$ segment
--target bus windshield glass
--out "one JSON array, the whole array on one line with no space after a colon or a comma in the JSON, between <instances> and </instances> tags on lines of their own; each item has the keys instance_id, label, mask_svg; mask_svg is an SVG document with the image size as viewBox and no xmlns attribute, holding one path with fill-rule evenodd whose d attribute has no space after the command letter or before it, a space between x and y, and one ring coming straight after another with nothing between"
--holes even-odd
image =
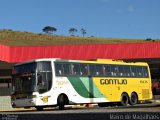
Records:
<instances>
[{"instance_id":1,"label":"bus windshield glass","mask_svg":"<svg viewBox=\"0 0 160 120\"><path fill-rule=\"evenodd\" d=\"M42 93L46 92L50 90L52 85L52 77L51 62L47 61L40 61L38 62L34 62L22 64L14 66L12 77L12 84L13 92L24 93L33 92L37 92Z\"/></svg>"},{"instance_id":2,"label":"bus windshield glass","mask_svg":"<svg viewBox=\"0 0 160 120\"><path fill-rule=\"evenodd\" d=\"M12 85L13 91L18 92L16 91L24 93L28 92L32 92L36 91L36 78L35 80L36 76L35 78L36 73L35 75L36 71L36 64L34 63L27 63L27 64L15 66L13 70L13 74Z\"/></svg>"}]
</instances>

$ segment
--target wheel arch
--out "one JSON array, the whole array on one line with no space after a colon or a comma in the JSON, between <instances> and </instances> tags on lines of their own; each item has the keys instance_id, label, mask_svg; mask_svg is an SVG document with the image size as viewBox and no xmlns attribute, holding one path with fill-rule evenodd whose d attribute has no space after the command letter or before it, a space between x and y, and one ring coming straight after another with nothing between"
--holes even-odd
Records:
<instances>
[{"instance_id":1,"label":"wheel arch","mask_svg":"<svg viewBox=\"0 0 160 120\"><path fill-rule=\"evenodd\" d=\"M57 99L57 103L58 105L58 101L61 95L62 96L65 98L65 104L69 104L69 100L68 96L64 93L62 93L58 95Z\"/></svg>"},{"instance_id":2,"label":"wheel arch","mask_svg":"<svg viewBox=\"0 0 160 120\"><path fill-rule=\"evenodd\" d=\"M125 92L122 92L120 97L124 94L126 94L128 97L129 99L129 94L128 93L124 91Z\"/></svg>"}]
</instances>

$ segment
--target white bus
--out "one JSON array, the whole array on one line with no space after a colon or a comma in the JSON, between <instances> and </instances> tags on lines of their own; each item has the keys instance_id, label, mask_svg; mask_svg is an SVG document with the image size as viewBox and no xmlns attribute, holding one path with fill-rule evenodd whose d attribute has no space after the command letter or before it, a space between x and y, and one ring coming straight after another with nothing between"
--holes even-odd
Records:
<instances>
[{"instance_id":1,"label":"white bus","mask_svg":"<svg viewBox=\"0 0 160 120\"><path fill-rule=\"evenodd\" d=\"M118 103L121 105L126 105L128 104L133 105L139 102L137 101L152 99L151 81L149 69L147 63L127 63L122 61L118 61L110 60L100 59L93 61L71 60L55 59L51 59L38 59L16 64L13 69L12 76L12 90L11 99L13 108L24 107L35 107L39 110L43 110L43 108L50 106L59 106L59 109L64 109L65 105L83 104L92 103L96 103L100 106L106 106L110 103Z\"/></svg>"}]
</instances>

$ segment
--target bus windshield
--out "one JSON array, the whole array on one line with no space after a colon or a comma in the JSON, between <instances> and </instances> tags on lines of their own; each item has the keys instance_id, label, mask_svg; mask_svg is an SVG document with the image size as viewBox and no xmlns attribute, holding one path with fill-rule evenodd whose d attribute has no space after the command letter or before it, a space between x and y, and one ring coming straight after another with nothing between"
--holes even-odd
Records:
<instances>
[{"instance_id":1,"label":"bus windshield","mask_svg":"<svg viewBox=\"0 0 160 120\"><path fill-rule=\"evenodd\" d=\"M24 93L28 92L32 92L36 91L36 86L35 75L33 74L34 75L29 74L31 75L17 75L13 77L13 83L12 81L13 89L15 92L18 91Z\"/></svg>"},{"instance_id":2,"label":"bus windshield","mask_svg":"<svg viewBox=\"0 0 160 120\"><path fill-rule=\"evenodd\" d=\"M42 93L46 92L50 90L52 85L52 77L51 62L47 61L38 61L40 62L35 62L22 64L20 65L14 66L12 78L12 86L13 92L24 93L33 92L37 92Z\"/></svg>"},{"instance_id":3,"label":"bus windshield","mask_svg":"<svg viewBox=\"0 0 160 120\"><path fill-rule=\"evenodd\" d=\"M34 63L27 63L29 64L19 65L14 67L12 77L12 86L13 92L19 92L21 93L32 92L36 91L36 73L35 75L36 71L36 64Z\"/></svg>"}]
</instances>

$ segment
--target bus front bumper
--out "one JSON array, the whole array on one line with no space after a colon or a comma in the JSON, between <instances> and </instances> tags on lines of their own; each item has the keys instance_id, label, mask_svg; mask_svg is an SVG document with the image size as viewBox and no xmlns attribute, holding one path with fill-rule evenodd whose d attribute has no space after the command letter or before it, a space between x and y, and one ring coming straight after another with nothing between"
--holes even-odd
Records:
<instances>
[{"instance_id":1,"label":"bus front bumper","mask_svg":"<svg viewBox=\"0 0 160 120\"><path fill-rule=\"evenodd\" d=\"M12 99L11 104L13 108L28 107L31 107L36 106L36 102L35 99L29 99L25 98L27 99L19 99L13 100Z\"/></svg>"}]
</instances>

